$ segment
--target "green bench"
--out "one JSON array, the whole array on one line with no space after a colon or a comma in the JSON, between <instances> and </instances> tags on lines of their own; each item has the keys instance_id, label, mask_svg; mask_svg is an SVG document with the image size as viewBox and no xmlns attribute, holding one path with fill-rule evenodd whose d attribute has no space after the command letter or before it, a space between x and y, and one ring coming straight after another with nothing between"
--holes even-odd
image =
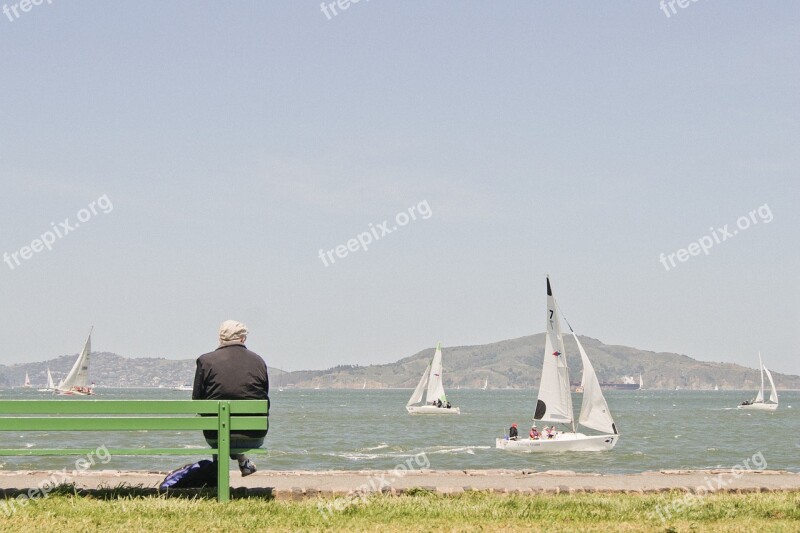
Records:
<instances>
[{"instance_id":1,"label":"green bench","mask_svg":"<svg viewBox=\"0 0 800 533\"><path fill-rule=\"evenodd\" d=\"M107 448L110 455L130 456L147 455L177 455L188 456L218 454L218 501L230 500L230 453L259 452L265 450L230 449L230 432L245 430L268 430L269 400L105 400L63 399L58 400L0 400L0 432L11 431L93 431L97 432L118 431L189 431L216 430L218 434L217 448L192 449L182 448ZM90 454L96 450L74 448L24 449L0 448L0 456L62 456Z\"/></svg>"}]
</instances>

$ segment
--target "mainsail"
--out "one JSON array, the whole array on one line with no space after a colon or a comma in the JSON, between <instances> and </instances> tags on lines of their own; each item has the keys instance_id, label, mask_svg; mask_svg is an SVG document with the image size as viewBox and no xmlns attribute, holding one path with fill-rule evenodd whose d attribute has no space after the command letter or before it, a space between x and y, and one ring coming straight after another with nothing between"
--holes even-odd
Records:
<instances>
[{"instance_id":1,"label":"mainsail","mask_svg":"<svg viewBox=\"0 0 800 533\"><path fill-rule=\"evenodd\" d=\"M51 390L55 388L54 382L49 368L47 368L47 382L46 389Z\"/></svg>"},{"instance_id":2,"label":"mainsail","mask_svg":"<svg viewBox=\"0 0 800 533\"><path fill-rule=\"evenodd\" d=\"M764 399L764 367L761 356L759 351L759 359L760 371L761 383L760 388L756 397L753 403L763 403Z\"/></svg>"},{"instance_id":3,"label":"mainsail","mask_svg":"<svg viewBox=\"0 0 800 533\"><path fill-rule=\"evenodd\" d=\"M573 412L568 372L558 310L552 292L548 276L547 281L547 327L545 337L545 347L542 373L534 419L538 420L568 424L573 423Z\"/></svg>"},{"instance_id":4,"label":"mainsail","mask_svg":"<svg viewBox=\"0 0 800 533\"><path fill-rule=\"evenodd\" d=\"M442 376L443 370L441 346L440 342L437 346L430 368L426 398L426 403L434 402L440 400L444 403L446 403L446 398L443 386Z\"/></svg>"},{"instance_id":5,"label":"mainsail","mask_svg":"<svg viewBox=\"0 0 800 533\"><path fill-rule=\"evenodd\" d=\"M64 390L69 390L75 387L88 387L89 383L88 377L89 357L91 350L91 330L81 353L75 362L69 373L59 385L57 389Z\"/></svg>"}]
</instances>

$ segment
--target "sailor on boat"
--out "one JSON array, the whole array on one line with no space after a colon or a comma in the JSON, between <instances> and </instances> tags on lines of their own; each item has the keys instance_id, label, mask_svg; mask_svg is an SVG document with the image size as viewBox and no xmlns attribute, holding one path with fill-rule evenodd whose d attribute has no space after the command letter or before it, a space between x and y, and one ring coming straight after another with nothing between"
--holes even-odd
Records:
<instances>
[{"instance_id":1,"label":"sailor on boat","mask_svg":"<svg viewBox=\"0 0 800 533\"><path fill-rule=\"evenodd\" d=\"M513 423L510 428L509 431L509 440L517 440L518 438L518 434L517 423Z\"/></svg>"}]
</instances>

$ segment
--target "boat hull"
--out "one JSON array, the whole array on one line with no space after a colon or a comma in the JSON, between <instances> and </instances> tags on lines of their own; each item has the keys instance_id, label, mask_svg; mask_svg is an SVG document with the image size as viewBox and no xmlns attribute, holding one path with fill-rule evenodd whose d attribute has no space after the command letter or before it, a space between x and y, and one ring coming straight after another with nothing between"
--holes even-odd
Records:
<instances>
[{"instance_id":1,"label":"boat hull","mask_svg":"<svg viewBox=\"0 0 800 533\"><path fill-rule=\"evenodd\" d=\"M737 409L749 410L772 411L776 410L778 408L778 404L770 403L754 403L756 404L745 405L741 405L737 406Z\"/></svg>"},{"instance_id":2,"label":"boat hull","mask_svg":"<svg viewBox=\"0 0 800 533\"><path fill-rule=\"evenodd\" d=\"M58 389L54 392L59 395L63 395L84 396L89 396L94 395L94 392L92 392L86 393L73 390L58 390Z\"/></svg>"},{"instance_id":3,"label":"boat hull","mask_svg":"<svg viewBox=\"0 0 800 533\"><path fill-rule=\"evenodd\" d=\"M460 408L456 407L447 408L445 407L439 407L428 405L423 406L406 406L407 411L411 414L443 415L460 414Z\"/></svg>"},{"instance_id":4,"label":"boat hull","mask_svg":"<svg viewBox=\"0 0 800 533\"><path fill-rule=\"evenodd\" d=\"M510 440L506 438L496 438L496 449L512 451L539 453L582 452L595 452L612 450L621 435L592 435L588 436L581 433L558 433L553 439L533 439L527 438L515 440Z\"/></svg>"}]
</instances>

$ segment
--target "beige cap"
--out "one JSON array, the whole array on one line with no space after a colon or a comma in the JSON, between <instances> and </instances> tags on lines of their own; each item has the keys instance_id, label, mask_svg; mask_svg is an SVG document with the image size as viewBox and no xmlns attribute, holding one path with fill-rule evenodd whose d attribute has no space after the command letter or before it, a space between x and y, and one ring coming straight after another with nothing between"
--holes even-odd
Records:
<instances>
[{"instance_id":1,"label":"beige cap","mask_svg":"<svg viewBox=\"0 0 800 533\"><path fill-rule=\"evenodd\" d=\"M244 337L246 337L248 333L247 326L240 322L233 320L226 320L220 325L219 332L219 336L220 346L226 346L236 344L243 344Z\"/></svg>"}]
</instances>

